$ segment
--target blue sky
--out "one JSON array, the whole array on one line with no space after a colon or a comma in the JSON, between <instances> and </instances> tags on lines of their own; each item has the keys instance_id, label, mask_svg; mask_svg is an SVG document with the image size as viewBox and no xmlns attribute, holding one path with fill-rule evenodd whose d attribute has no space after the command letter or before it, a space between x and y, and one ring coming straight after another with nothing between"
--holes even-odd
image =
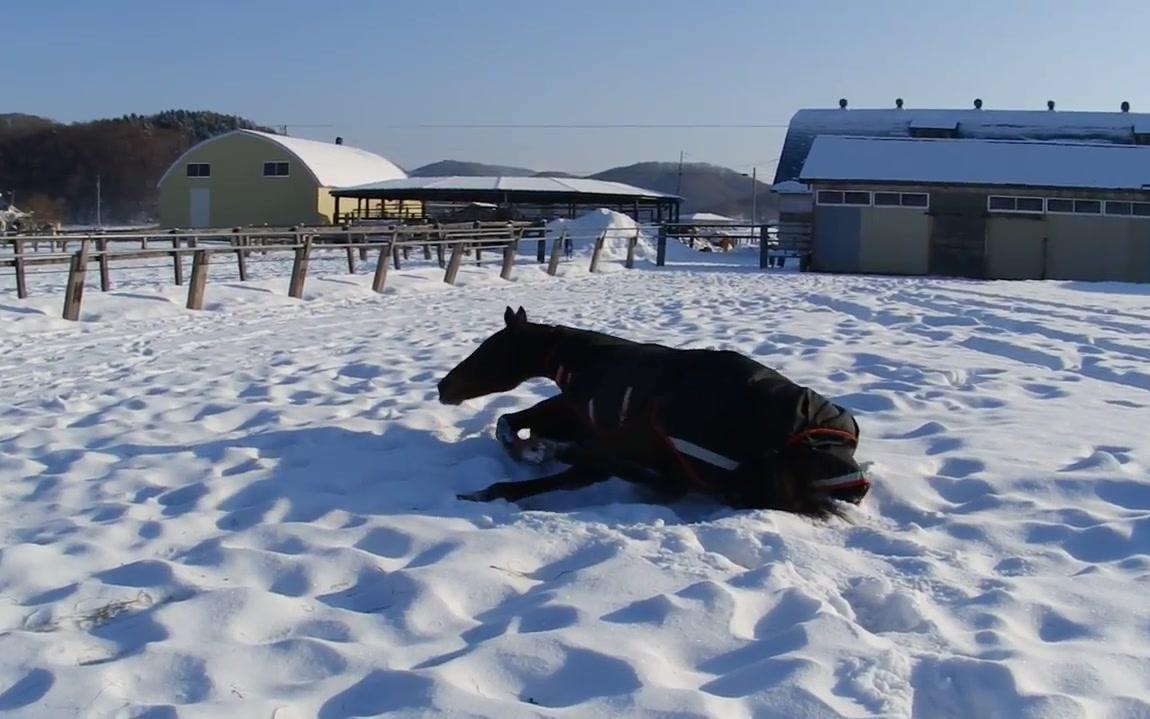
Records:
<instances>
[{"instance_id":1,"label":"blue sky","mask_svg":"<svg viewBox=\"0 0 1150 719\"><path fill-rule=\"evenodd\" d=\"M1050 98L1062 109L1110 110L1129 99L1135 111L1150 111L1149 2L1130 0L976 0L958 3L930 0L656 1L626 0L445 2L202 0L187 2L108 0L4 0L0 67L6 94L0 111L21 111L71 121L177 107L240 114L265 124L320 124L332 127L296 127L290 134L324 139L343 134L348 143L379 151L407 168L446 157L588 173L641 160L695 159L771 176L785 127L538 129L416 127L435 124L784 124L801 107L832 107L844 96L856 107L888 107L901 95L909 107L967 107L977 95L990 108L1043 108Z\"/></svg>"}]
</instances>

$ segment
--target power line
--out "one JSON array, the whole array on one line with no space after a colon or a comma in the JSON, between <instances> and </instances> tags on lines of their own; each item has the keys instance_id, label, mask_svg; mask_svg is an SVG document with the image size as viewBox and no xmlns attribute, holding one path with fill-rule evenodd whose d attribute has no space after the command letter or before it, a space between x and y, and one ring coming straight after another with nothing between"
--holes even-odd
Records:
<instances>
[{"instance_id":1,"label":"power line","mask_svg":"<svg viewBox=\"0 0 1150 719\"><path fill-rule=\"evenodd\" d=\"M428 123L381 125L388 129L780 129L789 127L788 123L687 123L683 124L659 123L466 123L450 124Z\"/></svg>"}]
</instances>

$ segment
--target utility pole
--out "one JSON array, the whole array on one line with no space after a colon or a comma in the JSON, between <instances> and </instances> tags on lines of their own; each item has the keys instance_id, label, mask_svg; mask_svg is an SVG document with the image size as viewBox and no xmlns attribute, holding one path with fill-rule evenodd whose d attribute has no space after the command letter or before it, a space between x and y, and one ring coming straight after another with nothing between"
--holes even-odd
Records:
<instances>
[{"instance_id":1,"label":"utility pole","mask_svg":"<svg viewBox=\"0 0 1150 719\"><path fill-rule=\"evenodd\" d=\"M96 179L96 222L97 228L102 228L101 207L101 179L99 174L97 174Z\"/></svg>"},{"instance_id":2,"label":"utility pole","mask_svg":"<svg viewBox=\"0 0 1150 719\"><path fill-rule=\"evenodd\" d=\"M752 224L758 225L757 218L757 168L753 167L752 172Z\"/></svg>"}]
</instances>

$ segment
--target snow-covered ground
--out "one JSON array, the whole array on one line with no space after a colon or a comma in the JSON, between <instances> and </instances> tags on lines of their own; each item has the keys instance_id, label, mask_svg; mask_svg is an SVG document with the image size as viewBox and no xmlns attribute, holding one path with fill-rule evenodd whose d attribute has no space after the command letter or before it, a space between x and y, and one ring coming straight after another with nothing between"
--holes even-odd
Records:
<instances>
[{"instance_id":1,"label":"snow-covered ground","mask_svg":"<svg viewBox=\"0 0 1150 719\"><path fill-rule=\"evenodd\" d=\"M579 717L1150 717L1150 289L1128 285L980 282L759 272L751 254L685 256L662 270L648 263L591 276L574 260L554 279L525 257L508 283L491 267L465 266L458 287L443 285L439 269L414 263L393 274L383 297L369 291L370 275L341 275L341 258L314 265L306 302L286 298L286 271L241 285L213 273L205 312L183 310L184 291L127 271L111 295L89 291L81 323L59 321L60 295L0 299L0 708L18 717L274 718L388 716ZM668 507L654 504L622 482L537 498L527 506L457 502L455 494L537 471L510 463L493 438L495 417L554 392L544 381L454 408L436 403L435 381L500 324L504 305L524 305L531 317L686 347L725 347L748 353L855 409L862 425L861 459L873 462L874 490L847 521L820 523L774 512L734 512L696 499Z\"/></svg>"}]
</instances>

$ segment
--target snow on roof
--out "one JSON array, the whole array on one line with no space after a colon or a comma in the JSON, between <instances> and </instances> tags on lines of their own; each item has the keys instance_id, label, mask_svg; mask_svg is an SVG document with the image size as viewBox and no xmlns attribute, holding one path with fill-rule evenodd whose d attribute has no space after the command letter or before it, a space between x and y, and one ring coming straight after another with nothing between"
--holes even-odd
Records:
<instances>
[{"instance_id":1,"label":"snow on roof","mask_svg":"<svg viewBox=\"0 0 1150 719\"><path fill-rule=\"evenodd\" d=\"M320 186L329 187L403 178L408 177L404 171L384 157L357 147L243 129L233 131L212 137L190 148L173 163L159 180L160 185L178 167L182 164L186 156L203 146L229 136L240 134L256 137L277 145L294 156L309 169ZM277 158L267 157L271 161Z\"/></svg>"},{"instance_id":2,"label":"snow on roof","mask_svg":"<svg viewBox=\"0 0 1150 719\"><path fill-rule=\"evenodd\" d=\"M983 139L1081 141L1124 144L1133 144L1135 128L1150 125L1150 114L1127 112L1093 112L1034 110L949 109L804 109L797 111L790 121L776 172L775 183L797 179L813 139L821 135L889 137L909 137L911 128L956 128L958 138Z\"/></svg>"},{"instance_id":3,"label":"snow on roof","mask_svg":"<svg viewBox=\"0 0 1150 719\"><path fill-rule=\"evenodd\" d=\"M336 187L385 180L401 179L408 177L404 171L380 155L353 146L248 130L239 130L245 134L261 137L279 145L294 155L312 171L320 185L326 187Z\"/></svg>"},{"instance_id":4,"label":"snow on roof","mask_svg":"<svg viewBox=\"0 0 1150 719\"><path fill-rule=\"evenodd\" d=\"M801 172L803 181L857 181L938 184L962 184L1140 190L1150 188L1150 147L1105 144L974 140L840 137L827 135L816 138Z\"/></svg>"},{"instance_id":5,"label":"snow on roof","mask_svg":"<svg viewBox=\"0 0 1150 719\"><path fill-rule=\"evenodd\" d=\"M621 196L633 196L639 198L660 198L677 199L677 196L633 186L628 184L582 178L521 176L451 176L447 177L415 177L339 187L338 190L414 190L467 191L493 191L595 194Z\"/></svg>"}]
</instances>

